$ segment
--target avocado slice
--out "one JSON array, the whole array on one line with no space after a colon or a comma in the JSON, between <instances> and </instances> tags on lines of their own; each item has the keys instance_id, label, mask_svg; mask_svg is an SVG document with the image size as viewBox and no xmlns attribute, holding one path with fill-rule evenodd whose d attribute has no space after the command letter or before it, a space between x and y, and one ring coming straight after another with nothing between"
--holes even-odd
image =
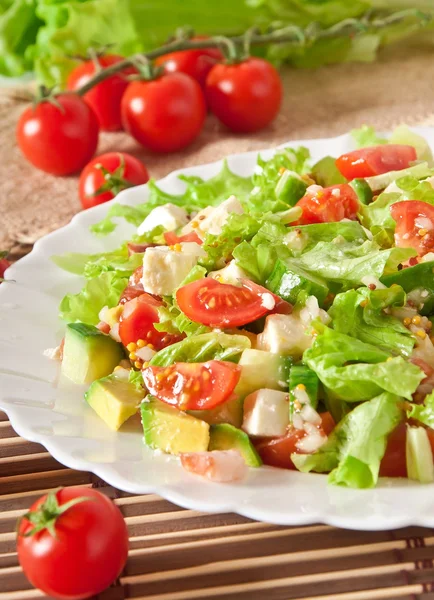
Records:
<instances>
[{"instance_id":1,"label":"avocado slice","mask_svg":"<svg viewBox=\"0 0 434 600\"><path fill-rule=\"evenodd\" d=\"M260 457L247 434L241 430L228 424L219 424L211 426L210 432L210 439L209 450L238 450L243 457L247 465L251 467L258 467L263 464Z\"/></svg>"},{"instance_id":2,"label":"avocado slice","mask_svg":"<svg viewBox=\"0 0 434 600\"><path fill-rule=\"evenodd\" d=\"M313 295L317 298L320 305L322 305L329 292L326 282L321 278L306 272L301 268L290 261L284 262L279 259L266 283L267 288L285 300L293 304L297 303L297 298L300 292L305 292L309 295Z\"/></svg>"},{"instance_id":3,"label":"avocado slice","mask_svg":"<svg viewBox=\"0 0 434 600\"><path fill-rule=\"evenodd\" d=\"M61 373L75 383L80 384L91 383L97 379L109 375L125 356L123 346L93 326L80 323L69 323L66 329L62 363L61 368Z\"/></svg>"},{"instance_id":4,"label":"avocado slice","mask_svg":"<svg viewBox=\"0 0 434 600\"><path fill-rule=\"evenodd\" d=\"M141 402L145 395L145 390L128 381L117 378L115 374L94 381L85 395L85 399L98 415L111 429L118 430L126 420L137 413Z\"/></svg>"},{"instance_id":5,"label":"avocado slice","mask_svg":"<svg viewBox=\"0 0 434 600\"><path fill-rule=\"evenodd\" d=\"M347 179L342 175L336 165L336 159L331 156L326 156L317 162L312 168L311 174L317 184L326 187L339 184L346 183Z\"/></svg>"},{"instance_id":6,"label":"avocado slice","mask_svg":"<svg viewBox=\"0 0 434 600\"><path fill-rule=\"evenodd\" d=\"M309 398L311 406L315 409L317 407L319 386L319 379L315 372L308 367L303 365L296 365L291 368L289 379L290 397L291 402L293 400L291 392L299 385L303 385Z\"/></svg>"},{"instance_id":7,"label":"avocado slice","mask_svg":"<svg viewBox=\"0 0 434 600\"><path fill-rule=\"evenodd\" d=\"M235 389L235 393L242 397L244 397L256 390L264 388L279 390L287 390L289 374L292 362L291 357L271 353L263 350L245 349L242 354L238 364L241 366L241 374L240 379Z\"/></svg>"},{"instance_id":8,"label":"avocado slice","mask_svg":"<svg viewBox=\"0 0 434 600\"><path fill-rule=\"evenodd\" d=\"M185 411L189 414L204 421L210 425L222 423L228 423L236 427L240 427L243 419L243 395L239 395L232 399L228 400L212 409L193 410Z\"/></svg>"},{"instance_id":9,"label":"avocado slice","mask_svg":"<svg viewBox=\"0 0 434 600\"><path fill-rule=\"evenodd\" d=\"M305 181L297 173L286 170L280 178L276 186L275 191L276 198L286 203L291 206L294 206L305 194L307 187L308 187Z\"/></svg>"},{"instance_id":10,"label":"avocado slice","mask_svg":"<svg viewBox=\"0 0 434 600\"><path fill-rule=\"evenodd\" d=\"M145 444L154 449L159 449L167 453L176 455L182 453L207 451L209 443L209 424L162 402L149 395L141 405L141 412Z\"/></svg>"},{"instance_id":11,"label":"avocado slice","mask_svg":"<svg viewBox=\"0 0 434 600\"><path fill-rule=\"evenodd\" d=\"M434 310L434 261L427 261L401 270L395 273L381 277L380 280L383 284L389 287L393 284L397 284L401 286L406 293L419 291L420 303L424 305L419 310L420 314L425 315L430 315Z\"/></svg>"}]
</instances>

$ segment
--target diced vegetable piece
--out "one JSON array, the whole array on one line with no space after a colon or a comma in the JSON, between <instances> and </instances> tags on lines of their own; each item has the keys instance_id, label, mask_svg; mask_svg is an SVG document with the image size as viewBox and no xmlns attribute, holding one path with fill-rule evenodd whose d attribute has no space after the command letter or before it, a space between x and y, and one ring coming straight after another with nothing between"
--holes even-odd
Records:
<instances>
[{"instance_id":1,"label":"diced vegetable piece","mask_svg":"<svg viewBox=\"0 0 434 600\"><path fill-rule=\"evenodd\" d=\"M204 421L211 425L223 423L227 423L236 427L240 427L243 419L243 409L244 397L238 395L234 398L228 400L212 409L192 410L186 411L187 413Z\"/></svg>"},{"instance_id":2,"label":"diced vegetable piece","mask_svg":"<svg viewBox=\"0 0 434 600\"><path fill-rule=\"evenodd\" d=\"M311 174L318 185L325 187L341 184L347 181L345 177L340 172L336 165L336 159L331 156L326 156L317 162L312 168Z\"/></svg>"},{"instance_id":3,"label":"diced vegetable piece","mask_svg":"<svg viewBox=\"0 0 434 600\"><path fill-rule=\"evenodd\" d=\"M425 483L429 483L434 482L434 464L431 446L426 429L422 427L411 427L407 427L406 448L406 458L408 478Z\"/></svg>"},{"instance_id":4,"label":"diced vegetable piece","mask_svg":"<svg viewBox=\"0 0 434 600\"><path fill-rule=\"evenodd\" d=\"M95 327L80 323L72 323L67 325L64 344L61 370L62 374L75 383L80 384L91 383L97 379L109 375L125 355L121 345Z\"/></svg>"},{"instance_id":5,"label":"diced vegetable piece","mask_svg":"<svg viewBox=\"0 0 434 600\"><path fill-rule=\"evenodd\" d=\"M113 374L98 380L94 381L85 395L86 401L95 411L102 420L113 430L118 430L126 420L138 412L139 406L145 395L145 391L140 389L132 383L117 378L115 374Z\"/></svg>"},{"instance_id":6,"label":"diced vegetable piece","mask_svg":"<svg viewBox=\"0 0 434 600\"><path fill-rule=\"evenodd\" d=\"M292 206L294 206L304 195L308 186L304 180L297 173L287 170L281 175L275 189L276 198Z\"/></svg>"},{"instance_id":7,"label":"diced vegetable piece","mask_svg":"<svg viewBox=\"0 0 434 600\"><path fill-rule=\"evenodd\" d=\"M317 298L320 305L322 305L329 292L326 281L309 273L296 265L294 261L285 262L278 260L275 265L274 269L266 283L267 288L287 301L293 304L297 303L297 299L300 292L305 292L309 295L313 295Z\"/></svg>"},{"instance_id":8,"label":"diced vegetable piece","mask_svg":"<svg viewBox=\"0 0 434 600\"><path fill-rule=\"evenodd\" d=\"M209 450L238 450L243 457L247 465L251 467L258 467L262 465L262 461L255 448L251 442L248 435L241 430L228 424L211 425L210 432L210 441Z\"/></svg>"},{"instance_id":9,"label":"diced vegetable piece","mask_svg":"<svg viewBox=\"0 0 434 600\"><path fill-rule=\"evenodd\" d=\"M411 267L406 268L391 274L381 277L380 280L383 284L389 287L394 284L400 285L407 294L411 293L420 297L420 304L418 307L420 314L425 315L431 314L434 310L434 261L428 261L426 262L421 262Z\"/></svg>"},{"instance_id":10,"label":"diced vegetable piece","mask_svg":"<svg viewBox=\"0 0 434 600\"><path fill-rule=\"evenodd\" d=\"M373 193L371 188L365 179L361 178L356 178L351 181L350 185L355 191L360 202L365 205L369 204L372 200L373 196Z\"/></svg>"},{"instance_id":11,"label":"diced vegetable piece","mask_svg":"<svg viewBox=\"0 0 434 600\"><path fill-rule=\"evenodd\" d=\"M290 357L282 356L261 350L248 349L244 350L238 363L241 368L241 377L234 392L243 397L256 390L263 388L267 388L279 390L284 390L288 388L288 382L289 372L292 361Z\"/></svg>"}]
</instances>

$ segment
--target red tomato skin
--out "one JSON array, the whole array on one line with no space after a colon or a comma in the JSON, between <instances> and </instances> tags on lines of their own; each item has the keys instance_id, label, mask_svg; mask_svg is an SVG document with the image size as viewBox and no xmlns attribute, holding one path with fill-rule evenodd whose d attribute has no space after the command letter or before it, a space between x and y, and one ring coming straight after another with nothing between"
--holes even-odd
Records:
<instances>
[{"instance_id":1,"label":"red tomato skin","mask_svg":"<svg viewBox=\"0 0 434 600\"><path fill-rule=\"evenodd\" d=\"M61 94L56 97L57 102L62 106L63 110L47 101L40 102L35 108L29 107L22 113L18 122L16 131L19 148L27 160L37 168L51 174L61 176L72 174L82 169L94 154L98 144L99 126L94 112L81 97L71 94Z\"/></svg>"},{"instance_id":2,"label":"red tomato skin","mask_svg":"<svg viewBox=\"0 0 434 600\"><path fill-rule=\"evenodd\" d=\"M128 531L121 513L114 503L98 491L88 488L71 487L59 490L56 495L60 505L78 497L88 497L92 500L78 503L58 518L55 526L57 538L52 537L48 531L44 530L32 536L26 537L22 536L33 527L26 519L21 522L17 539L17 550L20 563L30 582L49 596L66 600L77 600L87 598L103 591L119 576L125 565L128 554ZM45 496L34 503L30 510L35 509L45 500Z\"/></svg>"},{"instance_id":3,"label":"red tomato skin","mask_svg":"<svg viewBox=\"0 0 434 600\"><path fill-rule=\"evenodd\" d=\"M0 278L4 278L5 271L8 269L11 264L6 258L2 258L1 260L0 258Z\"/></svg>"},{"instance_id":4,"label":"red tomato skin","mask_svg":"<svg viewBox=\"0 0 434 600\"><path fill-rule=\"evenodd\" d=\"M389 435L385 453L381 461L379 475L383 477L407 477L406 454L406 423L400 423L394 431Z\"/></svg>"},{"instance_id":5,"label":"red tomato skin","mask_svg":"<svg viewBox=\"0 0 434 600\"><path fill-rule=\"evenodd\" d=\"M120 106L122 96L129 84L126 75L134 73L134 69L129 68L104 80L89 91L83 97L86 102L94 111L97 117L101 130L106 131L116 131L122 129ZM92 59L81 63L70 73L67 82L67 90L74 91L86 84L94 75L97 67ZM102 69L122 61L123 57L116 55L106 55L98 58L98 61Z\"/></svg>"},{"instance_id":6,"label":"red tomato skin","mask_svg":"<svg viewBox=\"0 0 434 600\"><path fill-rule=\"evenodd\" d=\"M164 232L164 238L167 245L173 245L177 243L188 242L194 242L202 246L203 242L199 237L195 231L190 232L186 234L179 236L173 231Z\"/></svg>"},{"instance_id":7,"label":"red tomato skin","mask_svg":"<svg viewBox=\"0 0 434 600\"><path fill-rule=\"evenodd\" d=\"M206 115L206 107L203 94L198 82L183 73L172 73L150 81L137 81L130 83L122 98L121 111L123 126L138 142L146 148L155 152L164 153L174 152L182 149L192 143L199 134L203 126Z\"/></svg>"},{"instance_id":8,"label":"red tomato skin","mask_svg":"<svg viewBox=\"0 0 434 600\"><path fill-rule=\"evenodd\" d=\"M221 122L234 132L245 133L255 132L269 125L277 115L280 109L283 95L283 89L280 77L277 71L268 61L258 58L249 58L241 63L235 64L216 64L209 73L206 82L206 97L209 108Z\"/></svg>"},{"instance_id":9,"label":"red tomato skin","mask_svg":"<svg viewBox=\"0 0 434 600\"><path fill-rule=\"evenodd\" d=\"M336 164L341 174L349 180L374 176L390 171L401 170L410 166L410 163L416 160L417 156L415 148L407 145L391 144L384 144L384 145L362 148L345 154L341 156L336 160Z\"/></svg>"},{"instance_id":10,"label":"red tomato skin","mask_svg":"<svg viewBox=\"0 0 434 600\"><path fill-rule=\"evenodd\" d=\"M196 49L173 52L159 57L155 61L155 65L164 67L166 75L167 73L181 72L186 74L198 81L203 89L205 86L206 78L209 72L216 63L223 60L223 55L218 48L206 48L202 49ZM202 40L207 39L207 36L195 36L191 40Z\"/></svg>"},{"instance_id":11,"label":"red tomato skin","mask_svg":"<svg viewBox=\"0 0 434 600\"><path fill-rule=\"evenodd\" d=\"M395 244L399 247L407 247L415 249L418 253L419 258L423 256L434 249L434 207L426 202L414 200L408 200L395 203L390 208L392 218L396 221L395 236ZM433 228L427 228L416 225L418 218L430 221ZM422 237L418 232L425 228L425 233Z\"/></svg>"},{"instance_id":12,"label":"red tomato skin","mask_svg":"<svg viewBox=\"0 0 434 600\"><path fill-rule=\"evenodd\" d=\"M149 174L144 164L136 158L128 153L110 152L96 157L86 165L80 176L79 183L79 195L82 206L86 209L107 202L115 197L112 191L108 191L101 194L95 195L95 193L105 182L104 175L101 170L96 167L100 164L112 173L120 167L123 158L124 166L123 178L134 186L147 183L149 180Z\"/></svg>"},{"instance_id":13,"label":"red tomato skin","mask_svg":"<svg viewBox=\"0 0 434 600\"><path fill-rule=\"evenodd\" d=\"M302 208L303 212L300 218L294 225L302 225L329 222L338 222L345 218L355 220L359 209L359 202L355 191L347 184L340 184L328 187L314 193L308 192L303 198L298 201L296 206ZM339 190L339 196L334 196L334 190Z\"/></svg>"}]
</instances>

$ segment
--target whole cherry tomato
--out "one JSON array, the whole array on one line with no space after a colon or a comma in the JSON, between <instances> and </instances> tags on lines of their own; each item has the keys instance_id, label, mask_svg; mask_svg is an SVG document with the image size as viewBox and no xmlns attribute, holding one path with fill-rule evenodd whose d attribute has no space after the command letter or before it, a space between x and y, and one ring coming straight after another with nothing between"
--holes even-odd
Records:
<instances>
[{"instance_id":1,"label":"whole cherry tomato","mask_svg":"<svg viewBox=\"0 0 434 600\"><path fill-rule=\"evenodd\" d=\"M1 252L0 250L0 280L4 278L5 271L9 268L10 264L11 264L7 259L8 252L6 251Z\"/></svg>"},{"instance_id":2,"label":"whole cherry tomato","mask_svg":"<svg viewBox=\"0 0 434 600\"><path fill-rule=\"evenodd\" d=\"M208 106L221 122L233 131L245 133L256 131L265 127L273 121L280 109L283 92L281 80L277 71L268 61L258 58L250 58L240 63L232 64L218 64L213 67L207 77L205 90Z\"/></svg>"},{"instance_id":3,"label":"whole cherry tomato","mask_svg":"<svg viewBox=\"0 0 434 600\"><path fill-rule=\"evenodd\" d=\"M199 84L203 87L205 86L206 78L209 72L216 63L223 60L223 55L218 48L204 48L202 49L195 49L172 52L157 58L154 63L158 66L163 66L166 73L182 72L197 80ZM196 36L191 40L206 40L207 36Z\"/></svg>"},{"instance_id":4,"label":"whole cherry tomato","mask_svg":"<svg viewBox=\"0 0 434 600\"><path fill-rule=\"evenodd\" d=\"M70 93L64 93L49 99L44 99L39 102L36 107L28 106L21 115L17 127L17 139L20 150L29 162L39 169L55 175L67 175L72 174L82 169L94 154L98 143L99 125L94 112L80 96Z\"/></svg>"},{"instance_id":5,"label":"whole cherry tomato","mask_svg":"<svg viewBox=\"0 0 434 600\"><path fill-rule=\"evenodd\" d=\"M80 176L79 185L79 194L82 205L85 209L108 201L114 198L120 191L129 187L146 183L149 179L149 175L145 166L136 158L128 153L116 152L111 152L96 157L85 167Z\"/></svg>"},{"instance_id":6,"label":"whole cherry tomato","mask_svg":"<svg viewBox=\"0 0 434 600\"><path fill-rule=\"evenodd\" d=\"M152 151L165 153L177 151L189 145L199 134L203 126L206 114L206 107L203 94L198 82L183 73L174 73L168 75L164 75L154 80L143 80L130 83L122 99L121 107L122 121L125 129L141 144Z\"/></svg>"},{"instance_id":7,"label":"whole cherry tomato","mask_svg":"<svg viewBox=\"0 0 434 600\"><path fill-rule=\"evenodd\" d=\"M85 94L83 98L94 111L98 119L101 130L108 131L115 131L122 129L120 109L121 98L129 83L126 76L135 72L134 68L128 68L102 81ZM104 55L94 60L90 60L83 62L73 69L68 78L67 83L67 89L74 91L78 89L84 85L94 76L98 69L105 68L122 61L123 57L116 55Z\"/></svg>"},{"instance_id":8,"label":"whole cherry tomato","mask_svg":"<svg viewBox=\"0 0 434 600\"><path fill-rule=\"evenodd\" d=\"M111 500L96 490L87 488L71 487L44 496L32 505L29 511L18 524L17 547L19 561L29 581L48 596L68 600L77 600L87 598L103 591L119 576L125 565L128 553L128 534L126 524L119 510Z\"/></svg>"}]
</instances>

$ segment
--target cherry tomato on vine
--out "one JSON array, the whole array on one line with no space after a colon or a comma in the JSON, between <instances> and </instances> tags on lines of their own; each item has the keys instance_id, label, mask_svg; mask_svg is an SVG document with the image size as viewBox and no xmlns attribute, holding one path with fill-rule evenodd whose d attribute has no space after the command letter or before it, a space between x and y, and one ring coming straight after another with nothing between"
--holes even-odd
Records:
<instances>
[{"instance_id":1,"label":"cherry tomato on vine","mask_svg":"<svg viewBox=\"0 0 434 600\"><path fill-rule=\"evenodd\" d=\"M94 111L98 119L101 130L108 131L114 131L122 129L120 109L120 105L122 96L128 86L129 82L126 76L135 72L134 68L129 68L104 80L89 91L83 97L86 102ZM95 74L101 68L105 68L122 61L123 57L116 55L105 55L95 59L83 62L73 69L68 78L67 83L67 89L74 91L86 84Z\"/></svg>"},{"instance_id":2,"label":"cherry tomato on vine","mask_svg":"<svg viewBox=\"0 0 434 600\"><path fill-rule=\"evenodd\" d=\"M131 82L122 98L121 107L122 121L125 129L143 146L155 152L167 153L177 151L189 145L199 134L203 126L206 114L206 107L203 94L198 82L181 72L161 76L154 80L144 80Z\"/></svg>"},{"instance_id":3,"label":"cherry tomato on vine","mask_svg":"<svg viewBox=\"0 0 434 600\"><path fill-rule=\"evenodd\" d=\"M233 131L245 133L257 131L265 127L273 121L280 109L283 92L281 80L277 71L268 61L258 58L250 58L240 63L232 64L217 64L210 71L207 78L205 92L208 105L211 110L221 122Z\"/></svg>"},{"instance_id":4,"label":"cherry tomato on vine","mask_svg":"<svg viewBox=\"0 0 434 600\"><path fill-rule=\"evenodd\" d=\"M145 166L136 158L128 153L116 152L111 152L99 156L95 158L85 167L80 176L79 183L79 195L83 208L89 208L108 201L114 198L120 191L129 187L146 183L149 179L149 175Z\"/></svg>"},{"instance_id":5,"label":"cherry tomato on vine","mask_svg":"<svg viewBox=\"0 0 434 600\"><path fill-rule=\"evenodd\" d=\"M163 66L166 73L182 72L197 80L199 84L203 87L205 86L206 78L209 72L216 63L223 60L223 55L218 48L204 48L202 49L195 49L172 52L157 58L154 63L158 66ZM196 36L191 40L206 40L207 36Z\"/></svg>"},{"instance_id":6,"label":"cherry tomato on vine","mask_svg":"<svg viewBox=\"0 0 434 600\"><path fill-rule=\"evenodd\" d=\"M30 106L24 110L19 119L16 132L19 148L28 161L37 168L49 173L60 176L72 174L82 169L94 154L98 143L99 125L94 112L82 98L75 94L65 93L49 99L43 99L34 107Z\"/></svg>"},{"instance_id":7,"label":"cherry tomato on vine","mask_svg":"<svg viewBox=\"0 0 434 600\"><path fill-rule=\"evenodd\" d=\"M70 487L44 496L34 503L18 525L17 544L18 557L25 574L31 583L49 596L67 600L79 600L98 594L108 587L120 574L126 562L128 553L128 534L126 525L121 513L114 503L100 492L90 488Z\"/></svg>"}]
</instances>

